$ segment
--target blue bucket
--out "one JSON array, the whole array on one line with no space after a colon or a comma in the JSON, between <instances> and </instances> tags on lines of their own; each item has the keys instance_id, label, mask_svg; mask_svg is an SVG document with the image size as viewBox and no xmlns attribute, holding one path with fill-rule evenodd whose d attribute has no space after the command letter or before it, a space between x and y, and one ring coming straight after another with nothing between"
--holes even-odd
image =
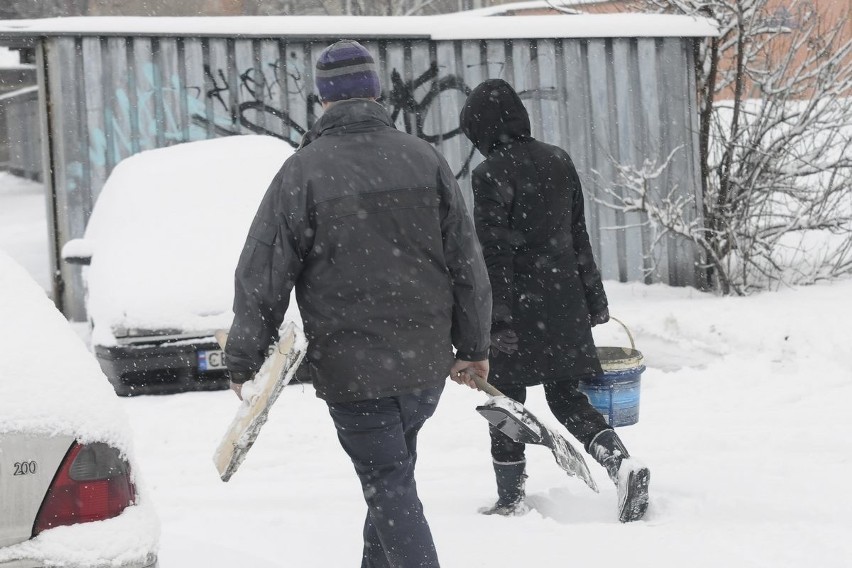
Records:
<instances>
[{"instance_id":1,"label":"blue bucket","mask_svg":"<svg viewBox=\"0 0 852 568\"><path fill-rule=\"evenodd\" d=\"M597 351L603 371L602 375L593 378L581 380L578 389L588 397L590 402L604 417L610 426L615 427L632 425L638 422L639 410L641 376L645 368L643 364L643 355L636 349L632 335L626 325L616 318L610 318L623 326L630 340L631 348L613 347L598 347Z\"/></svg>"}]
</instances>

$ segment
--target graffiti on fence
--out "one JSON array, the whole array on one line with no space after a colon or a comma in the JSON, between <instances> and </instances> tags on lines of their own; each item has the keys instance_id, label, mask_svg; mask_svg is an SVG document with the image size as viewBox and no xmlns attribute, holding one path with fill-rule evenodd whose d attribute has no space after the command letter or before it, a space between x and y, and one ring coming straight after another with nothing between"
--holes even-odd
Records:
<instances>
[{"instance_id":1,"label":"graffiti on fence","mask_svg":"<svg viewBox=\"0 0 852 568\"><path fill-rule=\"evenodd\" d=\"M182 91L177 74L156 89L154 89L156 68L150 62L142 67L142 75L150 88L137 88L133 93L123 88L116 89L113 94L114 105L105 105L103 117L103 127L92 126L89 131L89 144L88 159L91 165L104 167L116 162L143 149L156 146L159 139L169 143L186 141L187 136L182 128L178 110L166 104L161 105L161 115L158 116L156 101L170 97L177 99Z\"/></svg>"},{"instance_id":2,"label":"graffiti on fence","mask_svg":"<svg viewBox=\"0 0 852 568\"><path fill-rule=\"evenodd\" d=\"M297 147L317 116L320 100L305 83L304 73L275 61L260 68L254 67L240 72L236 77L236 83L228 78L226 70L204 67L206 89L195 89L215 106L213 116L209 115L203 102L196 102L192 118L193 124L216 132L221 135L230 135L248 132L278 137ZM444 131L426 132L427 118L441 95L455 92L465 97L471 92L461 76L453 75L440 76L438 65L433 62L426 71L409 81L404 81L396 69L392 70L390 90L384 92L381 102L386 105L394 122L407 132L434 144L450 139L462 133L457 126ZM474 150L470 150L456 176L461 177L467 174ZM300 100L298 115L281 103L282 99L287 101ZM422 87L426 88L426 93L418 96L417 92ZM457 100L456 107L462 102Z\"/></svg>"},{"instance_id":3,"label":"graffiti on fence","mask_svg":"<svg viewBox=\"0 0 852 568\"><path fill-rule=\"evenodd\" d=\"M256 64L240 70L203 65L203 84L187 84L176 74L158 84L154 77L158 70L150 63L143 68L143 79L132 93L121 87L112 94L114 103L105 107L103 128L92 127L89 132L89 164L108 168L119 160L143 149L165 144L198 140L212 137L251 133L278 137L296 148L321 112L321 102L315 93L306 62L292 53L286 60L278 59ZM407 80L395 67L380 102L385 105L396 127L437 146L462 134L454 119L471 89L460 74L442 74L437 62L432 61L424 71ZM557 88L540 87L518 92L522 99L558 100ZM467 149L460 157L456 178L468 176L475 149L462 144ZM502 76L505 70L503 62L485 62L485 68ZM188 125L181 117L184 111L190 116Z\"/></svg>"},{"instance_id":4,"label":"graffiti on fence","mask_svg":"<svg viewBox=\"0 0 852 568\"><path fill-rule=\"evenodd\" d=\"M297 69L285 69L277 60L259 69L252 67L238 74L236 86L231 84L224 69L213 70L209 65L204 65L204 75L208 85L202 96L214 104L213 116L209 116L204 105L196 104L191 116L194 125L211 129L221 135L241 134L245 131L278 137L297 147L308 128L292 118L289 111L273 101L281 99L282 92L288 100L301 98L304 102L306 123L314 119L319 101L318 97L304 87L304 74ZM270 116L273 124L278 123L281 127L275 128L267 125ZM231 102L232 92L235 96L235 101ZM292 83L293 89L287 88Z\"/></svg>"}]
</instances>

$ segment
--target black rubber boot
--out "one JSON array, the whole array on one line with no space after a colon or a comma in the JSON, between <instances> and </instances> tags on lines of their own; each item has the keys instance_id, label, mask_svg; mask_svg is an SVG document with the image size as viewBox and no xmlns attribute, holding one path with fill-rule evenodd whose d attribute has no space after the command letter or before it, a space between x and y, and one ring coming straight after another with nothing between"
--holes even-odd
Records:
<instances>
[{"instance_id":1,"label":"black rubber boot","mask_svg":"<svg viewBox=\"0 0 852 568\"><path fill-rule=\"evenodd\" d=\"M493 463L497 484L498 500L493 506L480 509L480 513L488 515L496 514L506 516L512 516L523 515L529 511L528 505L524 502L525 494L525 461L510 463Z\"/></svg>"},{"instance_id":2,"label":"black rubber boot","mask_svg":"<svg viewBox=\"0 0 852 568\"><path fill-rule=\"evenodd\" d=\"M589 446L589 452L607 471L610 478L617 487L619 519L622 522L629 522L641 519L647 510L649 498L648 493L650 474L648 468L636 461L631 459L623 443L617 435L614 430L608 429L597 434L592 440Z\"/></svg>"}]
</instances>

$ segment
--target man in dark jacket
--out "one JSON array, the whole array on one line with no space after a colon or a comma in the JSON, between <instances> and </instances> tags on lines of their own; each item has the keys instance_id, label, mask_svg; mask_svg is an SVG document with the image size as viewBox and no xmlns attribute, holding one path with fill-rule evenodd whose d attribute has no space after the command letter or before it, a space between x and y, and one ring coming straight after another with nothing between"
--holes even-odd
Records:
<instances>
[{"instance_id":1,"label":"man in dark jacket","mask_svg":"<svg viewBox=\"0 0 852 568\"><path fill-rule=\"evenodd\" d=\"M286 161L267 192L253 222L236 271L235 316L225 355L235 391L259 369L284 317L293 286L309 343L306 362L318 396L327 402L341 445L350 457L361 482L368 510L364 528L363 567L438 567L438 559L414 481L417 432L434 411L447 376L470 386L469 372L487 376L491 302L490 285L473 224L448 164L429 143L395 129L387 111L375 101L381 93L372 55L357 42L341 41L323 51L317 63L316 83L326 111L307 134L300 149Z\"/></svg>"},{"instance_id":2,"label":"man in dark jacket","mask_svg":"<svg viewBox=\"0 0 852 568\"><path fill-rule=\"evenodd\" d=\"M624 445L599 412L577 388L579 380L602 374L590 327L609 320L607 300L585 226L583 194L575 168L565 150L532 139L528 114L518 95L505 80L487 80L472 91L461 112L461 128L486 159L472 172L476 225L493 289L491 382L511 398L524 403L527 386L543 384L549 405L556 417L606 469L619 488L619 517L622 522L641 518L647 508L649 471L630 459ZM491 447L498 488L498 502L483 513L516 514L525 512L524 495L525 463L523 446L491 427Z\"/></svg>"}]
</instances>

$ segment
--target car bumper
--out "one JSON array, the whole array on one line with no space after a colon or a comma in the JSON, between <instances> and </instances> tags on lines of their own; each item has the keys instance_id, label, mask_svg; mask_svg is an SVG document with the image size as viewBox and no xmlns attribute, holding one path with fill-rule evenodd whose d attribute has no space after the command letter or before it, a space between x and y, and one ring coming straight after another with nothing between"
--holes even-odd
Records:
<instances>
[{"instance_id":1,"label":"car bumper","mask_svg":"<svg viewBox=\"0 0 852 568\"><path fill-rule=\"evenodd\" d=\"M194 390L219 390L228 388L228 376L224 369L206 371L199 369L198 352L221 349L211 337L196 340L185 340L173 343L163 342L139 342L129 345L101 346L95 344L94 351L102 369L119 395L153 394L179 392Z\"/></svg>"}]
</instances>

